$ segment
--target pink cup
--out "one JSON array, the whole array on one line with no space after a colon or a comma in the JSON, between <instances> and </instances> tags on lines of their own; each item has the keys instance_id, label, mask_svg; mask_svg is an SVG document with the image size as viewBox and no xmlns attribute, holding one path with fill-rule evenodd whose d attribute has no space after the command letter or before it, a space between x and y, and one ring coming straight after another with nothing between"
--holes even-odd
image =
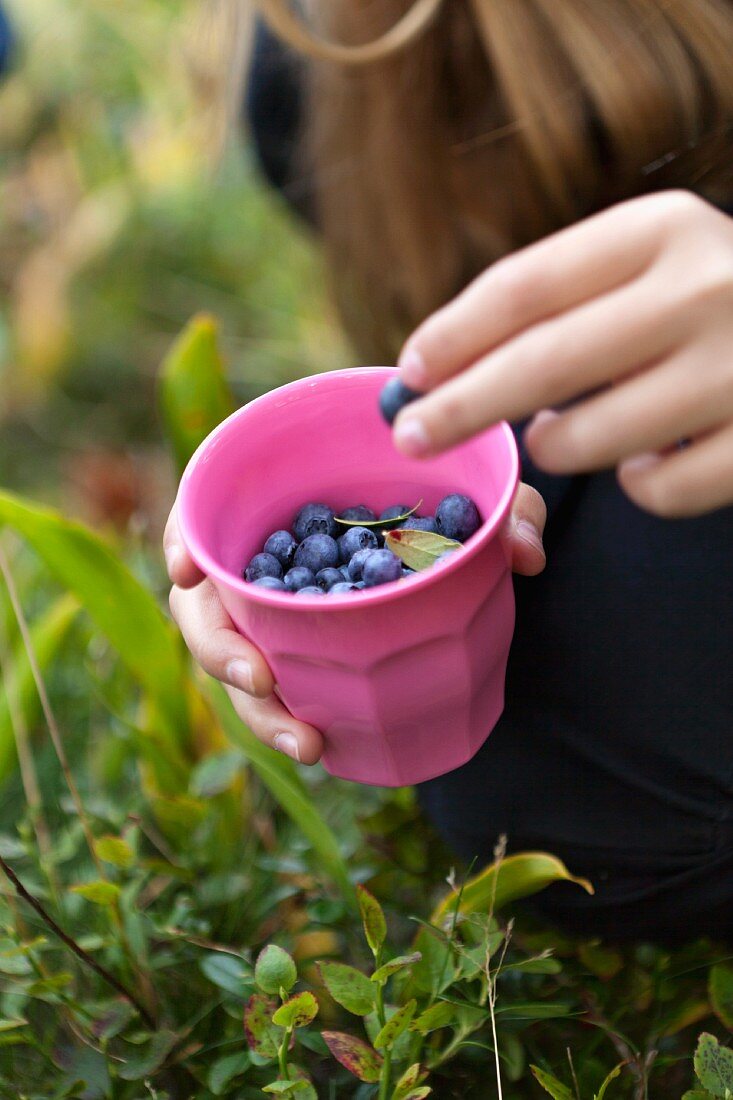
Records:
<instances>
[{"instance_id":1,"label":"pink cup","mask_svg":"<svg viewBox=\"0 0 733 1100\"><path fill-rule=\"evenodd\" d=\"M510 570L499 532L515 493L520 465L510 426L502 423L433 460L413 461L397 453L376 405L380 389L396 372L389 368L358 368L307 377L259 397L230 416L199 446L182 477L177 512L183 539L194 560L213 581L237 629L257 646L271 667L284 703L296 717L322 730L325 738L324 766L333 775L363 783L396 786L418 783L457 768L476 754L503 710L505 670L514 624L514 599ZM341 596L298 597L253 586L242 580L243 568L273 530L290 528L294 514L307 501L325 501L337 510L362 502L379 511L394 503L414 504L423 497L422 515L432 513L443 496L457 490L474 498L485 521L453 559L428 571L382 587Z\"/></svg>"}]
</instances>

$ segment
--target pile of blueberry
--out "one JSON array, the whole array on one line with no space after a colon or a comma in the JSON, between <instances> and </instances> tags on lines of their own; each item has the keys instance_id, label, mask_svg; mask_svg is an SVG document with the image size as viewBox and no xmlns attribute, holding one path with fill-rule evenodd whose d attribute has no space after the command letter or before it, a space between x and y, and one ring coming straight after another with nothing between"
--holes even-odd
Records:
<instances>
[{"instance_id":1,"label":"pile of blueberry","mask_svg":"<svg viewBox=\"0 0 733 1100\"><path fill-rule=\"evenodd\" d=\"M278 530L268 537L261 552L255 555L244 570L244 579L260 587L303 595L345 594L399 580L414 573L391 550L384 547L384 535L377 522L392 522L410 511L409 506L394 505L386 509L378 516L364 504L348 508L338 518L333 509L322 503L307 503L294 517L292 530ZM475 503L463 494L450 494L439 503L434 516L422 517L411 515L398 525L400 529L429 531L462 543L478 529L482 521ZM340 524L340 519L356 525L348 526ZM360 525L377 523L376 528Z\"/></svg>"}]
</instances>

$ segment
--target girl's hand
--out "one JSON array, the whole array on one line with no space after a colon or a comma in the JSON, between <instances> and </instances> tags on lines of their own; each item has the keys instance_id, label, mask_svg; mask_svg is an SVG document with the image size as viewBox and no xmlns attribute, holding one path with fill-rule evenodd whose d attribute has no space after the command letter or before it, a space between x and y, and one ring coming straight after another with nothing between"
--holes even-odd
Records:
<instances>
[{"instance_id":1,"label":"girl's hand","mask_svg":"<svg viewBox=\"0 0 733 1100\"><path fill-rule=\"evenodd\" d=\"M409 339L399 360L405 384L430 393L404 408L395 422L395 443L406 455L423 456L438 453L502 419L517 421L537 412L524 437L532 460L550 473L569 474L616 466L621 487L636 504L662 517L697 515L733 502L733 221L689 192L666 192L626 202L497 262L452 302L425 321Z\"/></svg>"},{"instance_id":2,"label":"girl's hand","mask_svg":"<svg viewBox=\"0 0 733 1100\"><path fill-rule=\"evenodd\" d=\"M223 682L239 717L261 741L305 764L315 764L323 752L323 738L318 730L294 718L276 695L273 676L264 658L256 648L238 633L220 601L214 585L202 575L185 550L178 528L174 506L167 523L164 538L165 556L169 575L173 585L170 595L171 612L193 656L209 675ZM545 563L542 536L545 520L545 508L541 496L533 489L521 484L503 534L506 547L515 572L531 575L541 572Z\"/></svg>"}]
</instances>

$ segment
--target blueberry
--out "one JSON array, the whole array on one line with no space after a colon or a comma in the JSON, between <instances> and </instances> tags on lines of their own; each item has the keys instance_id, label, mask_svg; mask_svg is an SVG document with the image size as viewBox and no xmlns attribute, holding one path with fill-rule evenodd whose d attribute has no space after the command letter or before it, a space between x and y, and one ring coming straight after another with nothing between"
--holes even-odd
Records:
<instances>
[{"instance_id":1,"label":"blueberry","mask_svg":"<svg viewBox=\"0 0 733 1100\"><path fill-rule=\"evenodd\" d=\"M388 549L376 550L370 554L363 566L363 582L367 588L383 584L400 579L402 572L402 561Z\"/></svg>"},{"instance_id":2,"label":"blueberry","mask_svg":"<svg viewBox=\"0 0 733 1100\"><path fill-rule=\"evenodd\" d=\"M292 592L296 592L304 587L315 585L315 576L312 570L301 566L296 566L286 573L284 579L284 583L287 589Z\"/></svg>"},{"instance_id":3,"label":"blueberry","mask_svg":"<svg viewBox=\"0 0 733 1100\"><path fill-rule=\"evenodd\" d=\"M319 533L335 537L338 531L333 510L324 504L314 503L308 503L296 515L293 522L293 531L297 541L301 542L311 535Z\"/></svg>"},{"instance_id":4,"label":"blueberry","mask_svg":"<svg viewBox=\"0 0 733 1100\"><path fill-rule=\"evenodd\" d=\"M348 529L338 540L338 546L341 562L348 563L357 551L363 549L375 549L378 544L377 534L367 528L358 526Z\"/></svg>"},{"instance_id":5,"label":"blueberry","mask_svg":"<svg viewBox=\"0 0 733 1100\"><path fill-rule=\"evenodd\" d=\"M406 386L400 379L395 377L390 379L383 387L379 398L379 408L385 420L391 425L399 412L404 406L422 395Z\"/></svg>"},{"instance_id":6,"label":"blueberry","mask_svg":"<svg viewBox=\"0 0 733 1100\"><path fill-rule=\"evenodd\" d=\"M460 494L450 494L441 501L436 510L436 519L438 532L443 536L463 542L471 536L481 526L481 519L476 504L467 496Z\"/></svg>"},{"instance_id":7,"label":"blueberry","mask_svg":"<svg viewBox=\"0 0 733 1100\"><path fill-rule=\"evenodd\" d=\"M252 583L257 586L268 589L282 591L288 591L287 587L283 580L270 576L262 576Z\"/></svg>"},{"instance_id":8,"label":"blueberry","mask_svg":"<svg viewBox=\"0 0 733 1100\"><path fill-rule=\"evenodd\" d=\"M323 590L317 586L311 585L312 586L307 586L301 589L296 593L298 596L305 595L309 595L324 596L325 594Z\"/></svg>"},{"instance_id":9,"label":"blueberry","mask_svg":"<svg viewBox=\"0 0 733 1100\"><path fill-rule=\"evenodd\" d=\"M380 514L379 519L384 521L393 520L403 515L410 510L409 506L397 504L388 507Z\"/></svg>"},{"instance_id":10,"label":"blueberry","mask_svg":"<svg viewBox=\"0 0 733 1100\"><path fill-rule=\"evenodd\" d=\"M334 585L329 591L328 595L340 595L350 593L358 590L356 585L343 581Z\"/></svg>"},{"instance_id":11,"label":"blueberry","mask_svg":"<svg viewBox=\"0 0 733 1100\"><path fill-rule=\"evenodd\" d=\"M344 579L340 569L332 567L328 567L321 570L315 575L315 583L325 591L329 591L335 584L343 583Z\"/></svg>"},{"instance_id":12,"label":"blueberry","mask_svg":"<svg viewBox=\"0 0 733 1100\"><path fill-rule=\"evenodd\" d=\"M365 562L370 555L375 552L375 548L366 548L356 552L352 557L348 566L348 577L351 582L355 582L361 580Z\"/></svg>"},{"instance_id":13,"label":"blueberry","mask_svg":"<svg viewBox=\"0 0 733 1100\"><path fill-rule=\"evenodd\" d=\"M288 570L293 563L298 543L289 531L283 530L279 530L270 535L265 543L264 548L265 552L273 555L280 563L284 570Z\"/></svg>"},{"instance_id":14,"label":"blueberry","mask_svg":"<svg viewBox=\"0 0 733 1100\"><path fill-rule=\"evenodd\" d=\"M350 581L349 564L342 564L339 568L339 572L340 572L344 581Z\"/></svg>"},{"instance_id":15,"label":"blueberry","mask_svg":"<svg viewBox=\"0 0 733 1100\"><path fill-rule=\"evenodd\" d=\"M438 527L435 517L419 517L411 516L400 525L400 529L427 531L433 533L438 533Z\"/></svg>"},{"instance_id":16,"label":"blueberry","mask_svg":"<svg viewBox=\"0 0 733 1100\"><path fill-rule=\"evenodd\" d=\"M249 563L244 572L244 576L247 581L253 582L263 577L267 576L281 579L283 571L281 564L271 553L259 553L254 556Z\"/></svg>"},{"instance_id":17,"label":"blueberry","mask_svg":"<svg viewBox=\"0 0 733 1100\"><path fill-rule=\"evenodd\" d=\"M361 581L355 582L354 587L358 590L364 589L365 588L365 584L363 580L359 580Z\"/></svg>"},{"instance_id":18,"label":"blueberry","mask_svg":"<svg viewBox=\"0 0 733 1100\"><path fill-rule=\"evenodd\" d=\"M321 533L309 535L298 547L295 556L295 565L304 566L312 570L314 574L325 568L336 566L339 561L339 548L336 542L331 536Z\"/></svg>"},{"instance_id":19,"label":"blueberry","mask_svg":"<svg viewBox=\"0 0 733 1100\"><path fill-rule=\"evenodd\" d=\"M402 576L404 577L413 575L416 571L405 566L402 566Z\"/></svg>"},{"instance_id":20,"label":"blueberry","mask_svg":"<svg viewBox=\"0 0 733 1100\"><path fill-rule=\"evenodd\" d=\"M371 522L376 521L377 517L373 510L363 504L362 504L345 509L339 518L350 521L367 522Z\"/></svg>"}]
</instances>

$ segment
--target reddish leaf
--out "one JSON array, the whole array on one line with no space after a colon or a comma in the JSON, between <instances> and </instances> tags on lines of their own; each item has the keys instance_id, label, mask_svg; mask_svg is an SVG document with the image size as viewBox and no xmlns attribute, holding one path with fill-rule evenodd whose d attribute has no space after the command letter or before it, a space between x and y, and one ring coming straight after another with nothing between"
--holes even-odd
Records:
<instances>
[{"instance_id":1,"label":"reddish leaf","mask_svg":"<svg viewBox=\"0 0 733 1100\"><path fill-rule=\"evenodd\" d=\"M363 1041L353 1036L341 1032L323 1031L322 1036L333 1056L350 1072L364 1082L374 1083L379 1080L382 1063L382 1058L373 1048Z\"/></svg>"},{"instance_id":2,"label":"reddish leaf","mask_svg":"<svg viewBox=\"0 0 733 1100\"><path fill-rule=\"evenodd\" d=\"M357 885L357 897L367 941L375 957L380 950L386 938L386 924L384 914L379 903L369 891L361 885Z\"/></svg>"}]
</instances>

